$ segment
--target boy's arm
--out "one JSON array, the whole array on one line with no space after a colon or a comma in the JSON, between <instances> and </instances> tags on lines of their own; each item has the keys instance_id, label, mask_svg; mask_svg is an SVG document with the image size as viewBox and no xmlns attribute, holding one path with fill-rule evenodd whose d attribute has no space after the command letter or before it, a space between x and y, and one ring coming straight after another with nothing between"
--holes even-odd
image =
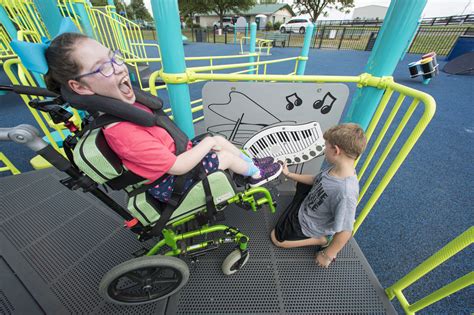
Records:
<instances>
[{"instance_id":1,"label":"boy's arm","mask_svg":"<svg viewBox=\"0 0 474 315\"><path fill-rule=\"evenodd\" d=\"M330 244L327 248L323 250L318 252L316 256L316 263L321 266L327 268L340 251L342 249L352 236L352 231L342 231L334 234L334 236Z\"/></svg>"},{"instance_id":2,"label":"boy's arm","mask_svg":"<svg viewBox=\"0 0 474 315\"><path fill-rule=\"evenodd\" d=\"M298 174L289 172L286 162L283 166L283 168L282 172L286 177L295 181L298 182L309 185L311 185L314 183L315 175L303 174Z\"/></svg>"}]
</instances>

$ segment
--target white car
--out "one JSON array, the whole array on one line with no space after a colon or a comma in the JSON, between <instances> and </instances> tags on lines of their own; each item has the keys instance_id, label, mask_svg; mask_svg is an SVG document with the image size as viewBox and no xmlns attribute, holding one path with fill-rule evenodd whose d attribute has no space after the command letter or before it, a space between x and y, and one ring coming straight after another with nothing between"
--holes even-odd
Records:
<instances>
[{"instance_id":1,"label":"white car","mask_svg":"<svg viewBox=\"0 0 474 315\"><path fill-rule=\"evenodd\" d=\"M228 31L232 31L234 27L234 25L235 21L237 20L231 17L223 17L223 28L227 30ZM214 29L216 29L220 28L220 21L215 21L213 24Z\"/></svg>"},{"instance_id":2,"label":"white car","mask_svg":"<svg viewBox=\"0 0 474 315\"><path fill-rule=\"evenodd\" d=\"M281 33L294 32L299 32L300 34L304 34L306 30L306 27L311 23L312 23L310 19L308 18L298 18L296 17L291 19L287 22L281 25L279 29Z\"/></svg>"}]
</instances>

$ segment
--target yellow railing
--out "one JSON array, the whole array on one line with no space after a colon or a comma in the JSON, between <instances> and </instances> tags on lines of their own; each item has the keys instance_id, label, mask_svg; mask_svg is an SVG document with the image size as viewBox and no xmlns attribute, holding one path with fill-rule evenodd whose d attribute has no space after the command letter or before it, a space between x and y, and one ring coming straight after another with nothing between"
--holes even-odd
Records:
<instances>
[{"instance_id":1,"label":"yellow railing","mask_svg":"<svg viewBox=\"0 0 474 315\"><path fill-rule=\"evenodd\" d=\"M273 40L264 39L258 38L256 38L256 49L258 49L258 54L262 54L262 50L266 49L265 55L270 55L270 50L272 47ZM240 49L241 47L240 53L242 54L246 54L249 52L244 52L244 42L250 41L250 37L244 36L240 38Z\"/></svg>"},{"instance_id":2,"label":"yellow railing","mask_svg":"<svg viewBox=\"0 0 474 315\"><path fill-rule=\"evenodd\" d=\"M31 96L27 95L19 95L27 106L37 123L39 127L53 148L64 154L57 142L60 139L55 139L54 134L55 134L63 141L66 137L65 128L64 124L55 124L47 113L42 112L30 107L29 102L34 98L42 99L42 97ZM30 73L23 66L18 58L6 60L3 67L12 84L17 85L22 85L36 87L37 83ZM51 166L42 158L38 156L31 161L32 166L36 169L46 168ZM70 119L77 125L80 125L80 116L76 110L72 110L74 116Z\"/></svg>"},{"instance_id":3,"label":"yellow railing","mask_svg":"<svg viewBox=\"0 0 474 315\"><path fill-rule=\"evenodd\" d=\"M11 40L9 36L2 25L0 25L0 65L3 64L3 60L11 58L16 57L16 55L13 51L9 43L10 43Z\"/></svg>"},{"instance_id":4,"label":"yellow railing","mask_svg":"<svg viewBox=\"0 0 474 315\"><path fill-rule=\"evenodd\" d=\"M186 73L178 74L166 74L161 71L153 74L150 80L151 93L156 93L153 82L159 75L165 83L191 83L204 80L225 81L259 81L284 82L333 83L356 83L359 87L368 86L386 90L380 102L367 130L367 136L369 140L368 150L359 160L364 162L358 174L362 189L359 200L359 205L364 201L362 209L356 220L353 233L355 234L362 223L373 207L428 124L434 114L436 106L433 98L427 94L394 82L391 77L380 78L365 74L358 76L325 76L303 75L305 76L234 74L198 73L205 67L188 68ZM422 114L412 129L403 134L408 122L419 105L421 105ZM374 182L376 176L382 177L369 197L366 193ZM400 149L392 150L402 134L407 138L401 145ZM386 109L390 111L388 118L383 123L379 120ZM390 165L382 175L381 169L384 163L391 159ZM387 106L395 93L399 95L393 106ZM212 67L215 69L229 69L230 65ZM402 113L401 107L405 109L402 117L398 118L397 114ZM238 64L242 67L251 65L251 63ZM391 134L387 132L389 128L396 130ZM374 136L374 131L380 129L379 133ZM391 125L399 120L395 127ZM376 139L371 143L369 142L372 138ZM377 159L373 159L377 155L381 156ZM380 145L386 139L384 146ZM368 200L363 200L364 196ZM209 70L208 66L205 70Z\"/></svg>"},{"instance_id":5,"label":"yellow railing","mask_svg":"<svg viewBox=\"0 0 474 315\"><path fill-rule=\"evenodd\" d=\"M225 75L236 75L245 74L250 72L254 72L258 75L260 70L260 66L263 66L263 74L265 75L267 71L267 66L271 64L281 63L289 61L295 61L294 71L287 75L295 75L300 57L293 57L280 59L276 60L260 61L260 54L254 53L254 54L242 55L216 56L186 57L185 62L196 61L209 61L209 66L200 66L192 67L188 66L187 70L194 73L207 71L211 74L214 74L214 71L234 69L242 69ZM158 90L166 89L166 85L156 86L156 82L159 77L161 77L165 83L187 82L189 84L193 84L209 80L205 79L199 79L191 81L184 80L177 78L181 75L176 75L164 74L162 70L154 72L150 77L149 82L149 92L157 97L158 93ZM244 63L230 64L216 65L214 64L216 60L222 60L242 58L247 58L251 56L257 57L257 61L252 63L248 62ZM202 102L202 98L191 101L191 108L192 114L203 110ZM201 116L193 120L194 123L203 119L205 117ZM165 112L171 111L169 108ZM166 75L166 79L162 77Z\"/></svg>"},{"instance_id":6,"label":"yellow railing","mask_svg":"<svg viewBox=\"0 0 474 315\"><path fill-rule=\"evenodd\" d=\"M386 294L391 300L396 297L407 314L412 314L456 292L474 284L474 270L419 300L412 304L408 302L402 291L444 262L472 244L474 241L474 227L471 227L460 235L405 276L390 287L386 289ZM472 257L467 258L472 260Z\"/></svg>"},{"instance_id":7,"label":"yellow railing","mask_svg":"<svg viewBox=\"0 0 474 315\"><path fill-rule=\"evenodd\" d=\"M80 22L80 18L79 14L76 13L76 9L74 5L76 3L87 3L83 0L77 0L73 1L69 0L57 0L57 4L58 8L60 11L62 16L71 18L74 23L79 30L83 33L84 33L84 31ZM88 10L87 13L89 13Z\"/></svg>"},{"instance_id":8,"label":"yellow railing","mask_svg":"<svg viewBox=\"0 0 474 315\"><path fill-rule=\"evenodd\" d=\"M19 30L24 30L35 31L41 36L49 38L50 36L43 22L40 18L40 16L33 1L29 0L0 0L0 4L3 6L9 17Z\"/></svg>"},{"instance_id":9,"label":"yellow railing","mask_svg":"<svg viewBox=\"0 0 474 315\"><path fill-rule=\"evenodd\" d=\"M10 171L13 175L16 175L21 173L6 156L1 152L0 151L0 172ZM2 162L4 166L1 166L1 164Z\"/></svg>"}]
</instances>

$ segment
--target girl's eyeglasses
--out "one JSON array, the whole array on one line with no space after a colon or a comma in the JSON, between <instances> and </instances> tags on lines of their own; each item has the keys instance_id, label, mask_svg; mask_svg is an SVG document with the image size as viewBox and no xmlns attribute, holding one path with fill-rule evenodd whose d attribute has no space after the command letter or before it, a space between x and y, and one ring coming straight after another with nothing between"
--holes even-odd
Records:
<instances>
[{"instance_id":1,"label":"girl's eyeglasses","mask_svg":"<svg viewBox=\"0 0 474 315\"><path fill-rule=\"evenodd\" d=\"M86 76L93 75L99 73L103 75L105 77L109 77L116 72L116 70L115 66L122 66L124 63L124 58L120 51L116 50L113 54L110 60L102 64L94 71L87 73L79 75L73 78L73 80L78 80Z\"/></svg>"}]
</instances>

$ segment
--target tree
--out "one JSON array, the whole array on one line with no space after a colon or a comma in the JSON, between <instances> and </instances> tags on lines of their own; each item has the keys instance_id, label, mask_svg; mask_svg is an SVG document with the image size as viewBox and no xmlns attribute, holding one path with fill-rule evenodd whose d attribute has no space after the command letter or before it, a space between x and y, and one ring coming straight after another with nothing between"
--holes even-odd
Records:
<instances>
[{"instance_id":1,"label":"tree","mask_svg":"<svg viewBox=\"0 0 474 315\"><path fill-rule=\"evenodd\" d=\"M293 7L298 10L300 14L309 14L314 23L320 15L327 16L327 9L335 9L341 12L348 13L350 12L350 8L354 8L354 0L297 0Z\"/></svg>"},{"instance_id":2,"label":"tree","mask_svg":"<svg viewBox=\"0 0 474 315\"><path fill-rule=\"evenodd\" d=\"M193 21L194 15L201 13L206 13L210 10L209 9L205 0L178 0L179 9L180 11L180 15L183 17L186 24L190 24L192 29L193 29Z\"/></svg>"},{"instance_id":3,"label":"tree","mask_svg":"<svg viewBox=\"0 0 474 315\"><path fill-rule=\"evenodd\" d=\"M132 0L130 5L129 6L131 9L134 19L138 19L146 21L153 21L153 20L150 14L143 1L144 0Z\"/></svg>"},{"instance_id":4,"label":"tree","mask_svg":"<svg viewBox=\"0 0 474 315\"><path fill-rule=\"evenodd\" d=\"M207 12L213 11L219 16L220 26L221 30L223 27L223 19L226 14L240 13L241 11L245 11L251 9L255 4L255 0L205 0L204 2L207 7Z\"/></svg>"}]
</instances>

